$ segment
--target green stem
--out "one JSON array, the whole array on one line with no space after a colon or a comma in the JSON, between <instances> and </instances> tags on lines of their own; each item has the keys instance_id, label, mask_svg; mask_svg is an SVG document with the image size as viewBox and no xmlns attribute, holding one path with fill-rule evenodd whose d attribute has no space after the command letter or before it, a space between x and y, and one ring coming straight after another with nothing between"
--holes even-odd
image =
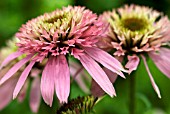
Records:
<instances>
[{"instance_id":1,"label":"green stem","mask_svg":"<svg viewBox=\"0 0 170 114\"><path fill-rule=\"evenodd\" d=\"M134 71L130 76L130 96L129 94L130 101L129 110L129 114L135 114L135 107L136 109L135 104L135 98L136 100L135 95L136 95L135 92L135 82L136 78L135 73Z\"/></svg>"}]
</instances>

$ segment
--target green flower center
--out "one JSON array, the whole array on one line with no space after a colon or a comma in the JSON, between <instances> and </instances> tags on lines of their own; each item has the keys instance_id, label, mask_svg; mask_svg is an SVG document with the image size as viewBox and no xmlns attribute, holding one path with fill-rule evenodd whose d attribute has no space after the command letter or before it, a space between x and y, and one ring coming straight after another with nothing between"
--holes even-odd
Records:
<instances>
[{"instance_id":1,"label":"green flower center","mask_svg":"<svg viewBox=\"0 0 170 114\"><path fill-rule=\"evenodd\" d=\"M59 22L60 20L60 22L67 19L68 17L68 13L63 13L65 14L60 14L46 20L44 20L44 23L53 24L56 22Z\"/></svg>"},{"instance_id":2,"label":"green flower center","mask_svg":"<svg viewBox=\"0 0 170 114\"><path fill-rule=\"evenodd\" d=\"M147 22L143 19L137 18L131 17L133 18L127 18L122 20L122 23L123 27L131 31L140 31L146 29L147 25Z\"/></svg>"}]
</instances>

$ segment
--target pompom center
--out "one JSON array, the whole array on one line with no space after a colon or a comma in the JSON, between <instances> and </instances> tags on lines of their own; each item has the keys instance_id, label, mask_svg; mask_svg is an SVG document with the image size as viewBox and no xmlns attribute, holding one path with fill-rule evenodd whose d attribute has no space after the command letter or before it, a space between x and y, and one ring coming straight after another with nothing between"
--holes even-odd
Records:
<instances>
[{"instance_id":1,"label":"pompom center","mask_svg":"<svg viewBox=\"0 0 170 114\"><path fill-rule=\"evenodd\" d=\"M147 24L148 24L145 19L137 18L131 17L133 18L127 18L122 20L122 24L124 28L129 30L132 31L139 31L143 30L147 28Z\"/></svg>"}]
</instances>

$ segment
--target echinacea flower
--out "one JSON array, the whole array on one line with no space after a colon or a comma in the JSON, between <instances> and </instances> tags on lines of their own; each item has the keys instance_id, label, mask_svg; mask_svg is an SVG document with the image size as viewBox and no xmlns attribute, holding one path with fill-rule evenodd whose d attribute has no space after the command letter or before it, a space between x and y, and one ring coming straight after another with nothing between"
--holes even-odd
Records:
<instances>
[{"instance_id":1,"label":"echinacea flower","mask_svg":"<svg viewBox=\"0 0 170 114\"><path fill-rule=\"evenodd\" d=\"M44 100L48 105L52 106L54 91L55 91L60 103L67 102L68 97L70 92L70 73L67 58L68 60L68 56L72 56L78 59L84 67L90 74L92 77L100 86L105 92L111 96L116 96L115 91L113 86L106 74L102 69L97 62L101 63L104 66L123 77L125 76L120 72L124 70L120 62L119 62L114 58L110 55L100 49L96 48L95 44L98 40L98 37L103 35L106 30L105 24L98 20L96 14L94 14L89 10L82 7L76 7L68 6L60 10L58 9L50 13L47 13L29 21L21 27L19 31L15 36L20 40L17 44L18 47L18 51L8 56L4 61L1 66L2 67L11 61L17 58L23 54L26 54L27 56L14 65L5 75L0 81L0 85L10 78L25 64L28 62L30 62L20 76L16 86L17 91L14 91L14 98L17 96L33 66L46 60L47 62L43 71L42 70L41 85L41 93Z\"/></svg>"},{"instance_id":2,"label":"echinacea flower","mask_svg":"<svg viewBox=\"0 0 170 114\"><path fill-rule=\"evenodd\" d=\"M170 66L169 68L170 60L167 58L170 57L170 49L164 46L166 46L170 40L170 34L169 36L170 28L170 21L169 21L167 16L165 16L161 13L150 8L144 6L132 5L126 5L122 8L114 9L114 10L103 13L100 17L103 21L110 24L110 26L107 32L107 37L102 37L99 46L101 48L110 51L111 49L114 55L114 56L127 58L125 57L127 57L128 61L125 67L129 69L129 75L132 71L136 70L138 65L140 61L140 55L143 60L154 90L156 91L159 97L161 97L160 92L150 72L144 55L148 54L149 56L154 62L161 71L169 78L170 78Z\"/></svg>"},{"instance_id":3,"label":"echinacea flower","mask_svg":"<svg viewBox=\"0 0 170 114\"><path fill-rule=\"evenodd\" d=\"M26 95L26 91L27 91L30 80L32 78L33 80L31 84L30 99L30 107L32 111L33 112L37 113L40 105L41 98L40 89L40 81L39 72L36 71L40 69L38 69L34 67L32 71L31 72L29 79L28 77L23 87L19 93L18 97L17 97L19 102L23 102L24 99ZM0 86L0 110L2 110L4 108L11 102L12 98L13 92L16 91L15 87L19 78L20 75L25 67L24 65L18 72L14 74L14 76L10 78L5 82L1 85ZM16 39L12 38L14 39L8 41L7 44L7 46L2 48L0 51L0 63L11 53L15 52L17 48L14 43ZM0 80L6 72L10 69L12 65L16 64L19 60L23 58L25 56L22 56L17 59L13 60L2 68L0 74Z\"/></svg>"}]
</instances>

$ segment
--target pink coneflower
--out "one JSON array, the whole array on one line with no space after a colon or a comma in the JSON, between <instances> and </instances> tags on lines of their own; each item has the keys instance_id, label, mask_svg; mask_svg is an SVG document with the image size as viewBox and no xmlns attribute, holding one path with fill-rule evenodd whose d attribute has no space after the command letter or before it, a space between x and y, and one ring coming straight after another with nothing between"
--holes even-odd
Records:
<instances>
[{"instance_id":1,"label":"pink coneflower","mask_svg":"<svg viewBox=\"0 0 170 114\"><path fill-rule=\"evenodd\" d=\"M27 89L28 89L28 85L30 84L30 79L32 78L33 80L31 84L30 102L30 107L32 111L33 112L37 113L40 105L41 96L40 91L40 81L39 72L36 71L40 69L38 69L34 67L32 71L31 72L29 79L28 77L27 79L23 86L23 87L19 93L18 97L17 98L19 102L23 102L24 98L25 98ZM17 73L15 73L13 77L9 78L6 82L1 85L0 86L0 110L1 110L7 106L11 101L12 100L12 96L13 92L18 91L15 88L16 85L20 75L25 67L24 65ZM2 63L2 59L3 60L11 53L15 52L17 48L14 44L16 43L15 39L14 39L7 42L7 46L2 48L0 51L0 63ZM0 75L0 79L2 78L4 74L6 74L9 69L21 59L25 56L21 56L20 58L13 60L1 69Z\"/></svg>"},{"instance_id":2,"label":"pink coneflower","mask_svg":"<svg viewBox=\"0 0 170 114\"><path fill-rule=\"evenodd\" d=\"M27 77L32 68L36 63L40 63L44 61L44 59L48 59L45 67L42 73L41 82L41 93L44 100L47 104L51 106L52 104L54 92L55 90L57 96L61 103L66 102L70 92L70 75L69 68L67 60L68 56L72 56L78 59L96 82L97 82L104 91L111 96L116 95L114 88L112 84L105 73L102 69L97 62L101 63L104 66L123 77L125 76L120 72L124 70L121 64L114 58L110 55L103 51L95 47L95 43L98 41L98 37L102 35L106 29L101 21L97 20L97 15L92 13L90 10L87 10L83 7L74 7L68 6L68 7L48 13L45 14L29 21L24 25L20 29L16 36L20 40L17 44L19 50L7 57L5 61L2 63L1 67L8 63L12 60L15 59L23 54L28 54L25 58L21 60L12 67L0 81L0 84L4 83L7 80L25 64L28 62L30 62L22 73L16 86L17 91L14 94L14 98L17 96Z\"/></svg>"},{"instance_id":3,"label":"pink coneflower","mask_svg":"<svg viewBox=\"0 0 170 114\"><path fill-rule=\"evenodd\" d=\"M164 47L163 46L167 45L170 40L169 31L170 33L170 23L167 16L165 16L161 13L150 8L144 6L130 5L131 6L126 5L122 8L119 8L110 12L105 12L101 17L104 21L105 22L110 24L110 26L107 32L107 37L104 37L101 39L102 43L98 43L100 47L109 51L110 50L114 51L114 55L118 57L127 57L128 61L125 67L129 69L129 73L130 73L134 70L136 70L138 65L140 61L140 55L143 60L146 68L146 69L148 73L153 87L157 93L159 97L161 97L160 92L150 72L144 55L147 54L149 55L160 70L168 77L170 77L170 66L169 68L170 61L168 58L170 55L170 51L168 48Z\"/></svg>"}]
</instances>

